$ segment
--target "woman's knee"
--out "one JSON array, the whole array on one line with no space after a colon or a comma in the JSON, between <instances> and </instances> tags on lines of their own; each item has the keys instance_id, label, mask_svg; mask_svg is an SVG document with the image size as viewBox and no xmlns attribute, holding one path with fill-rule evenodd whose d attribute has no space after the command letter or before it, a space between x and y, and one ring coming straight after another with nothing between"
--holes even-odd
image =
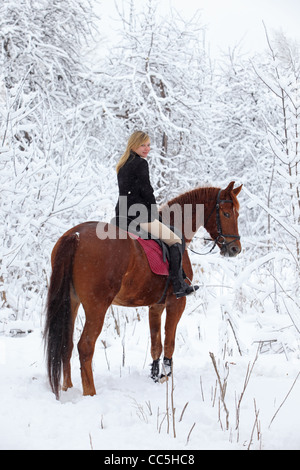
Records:
<instances>
[{"instance_id":1,"label":"woman's knee","mask_svg":"<svg viewBox=\"0 0 300 470\"><path fill-rule=\"evenodd\" d=\"M168 243L166 242L169 246L171 246L175 244L179 244L182 245L182 241L178 236L174 234L174 237L171 239L170 239Z\"/></svg>"}]
</instances>

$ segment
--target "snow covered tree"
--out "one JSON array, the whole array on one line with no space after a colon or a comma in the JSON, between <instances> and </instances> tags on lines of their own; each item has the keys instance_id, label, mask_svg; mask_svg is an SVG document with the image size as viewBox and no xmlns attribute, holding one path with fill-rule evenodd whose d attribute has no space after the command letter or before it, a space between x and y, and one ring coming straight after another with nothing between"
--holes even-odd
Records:
<instances>
[{"instance_id":1,"label":"snow covered tree","mask_svg":"<svg viewBox=\"0 0 300 470\"><path fill-rule=\"evenodd\" d=\"M250 61L233 48L224 58L221 64L221 69L215 80L218 96L215 116L211 117L215 123L215 138L216 144L223 153L227 166L228 177L232 174L235 178L244 178L247 185L251 188L261 189L262 183L259 176L257 158L262 152L262 141L264 137L262 93L257 83L257 78L254 73Z\"/></svg>"},{"instance_id":2,"label":"snow covered tree","mask_svg":"<svg viewBox=\"0 0 300 470\"><path fill-rule=\"evenodd\" d=\"M270 178L272 174L272 167L270 163L270 152L266 152L266 136L267 130L266 121L273 116L272 104L267 101L265 88L255 73L251 60L243 55L242 51L237 47L224 54L219 63L219 68L214 77L214 84L216 91L216 97L211 118L211 130L210 141L213 154L217 156L219 163L218 168L222 168L223 178L243 183L245 188L256 194L260 194L263 199L267 198ZM252 236L257 236L261 238L266 226L266 214L260 207L256 207L249 211L242 211L240 221L242 232Z\"/></svg>"},{"instance_id":3,"label":"snow covered tree","mask_svg":"<svg viewBox=\"0 0 300 470\"><path fill-rule=\"evenodd\" d=\"M265 62L255 67L256 73L264 84L273 106L275 119L266 119L269 149L272 156L272 176L269 182L269 195L268 199L269 217L269 232L270 230L270 220L279 223L280 227L285 229L284 234L294 241L295 253L298 269L300 268L300 153L299 142L300 120L300 49L299 44L290 42L282 33L276 33L272 41L267 34L269 49L269 55L265 57Z\"/></svg>"},{"instance_id":4,"label":"snow covered tree","mask_svg":"<svg viewBox=\"0 0 300 470\"><path fill-rule=\"evenodd\" d=\"M15 134L11 137L18 141L22 147L28 147L33 140L42 148L42 137L39 133L35 134L34 129L42 120L48 117L48 121L52 120L53 115L82 100L82 89L85 85L81 76L84 70L80 53L82 41L89 32L90 26L88 4L72 0L53 1L45 0L34 0L15 2L4 0L0 8L1 79L4 83L9 98L13 99L13 110L20 109L26 96L26 119L28 123L35 120L35 124L27 129L15 129ZM47 116L42 116L42 110L47 110ZM21 127L24 128L24 119Z\"/></svg>"},{"instance_id":5,"label":"snow covered tree","mask_svg":"<svg viewBox=\"0 0 300 470\"><path fill-rule=\"evenodd\" d=\"M41 0L22 0L15 2L4 0L0 7L0 132L1 210L0 218L1 232L1 270L2 296L14 311L22 315L27 301L32 298L33 291L44 295L49 267L49 256L57 235L53 235L53 225L60 224L64 228L76 218L76 208L85 204L84 197L93 191L88 177L89 167L86 149L88 134L81 112L81 103L89 97L89 82L86 77L87 71L81 56L81 45L89 34L93 16L88 2L68 0L55 1ZM65 217L63 222L58 221L63 213Z\"/></svg>"},{"instance_id":6,"label":"snow covered tree","mask_svg":"<svg viewBox=\"0 0 300 470\"><path fill-rule=\"evenodd\" d=\"M157 3L150 0L142 12L136 13L134 3L130 4L127 12L121 14L123 28L120 44L116 50L112 50L106 63L98 71L102 87L99 101L106 102L107 106L102 113L108 122L114 115L117 119L112 120L116 134L123 147L132 129L143 128L150 134L152 142L152 152L153 176L158 192L158 197L163 199L174 188L178 193L178 185L187 188L187 184L203 181L205 163L200 160L205 158L201 148L206 140L205 131L207 124L208 102L205 96L206 81L210 79L209 63L202 45L203 27L198 17L188 22L183 21L172 12L168 18L159 18L156 9ZM181 181L185 176L184 185ZM169 176L172 169L172 178Z\"/></svg>"}]
</instances>

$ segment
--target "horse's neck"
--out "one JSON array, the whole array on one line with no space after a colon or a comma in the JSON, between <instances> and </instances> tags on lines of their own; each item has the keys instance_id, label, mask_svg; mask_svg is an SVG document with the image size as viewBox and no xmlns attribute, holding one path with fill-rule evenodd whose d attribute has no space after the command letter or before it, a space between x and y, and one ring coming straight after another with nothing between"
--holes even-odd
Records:
<instances>
[{"instance_id":1,"label":"horse's neck","mask_svg":"<svg viewBox=\"0 0 300 470\"><path fill-rule=\"evenodd\" d=\"M165 224L172 225L179 230L180 230L184 237L187 244L191 241L193 237L200 227L204 225L205 221L215 206L218 192L217 188L207 187L209 188L198 188L183 194L174 199L164 206L161 211L162 215L162 219Z\"/></svg>"}]
</instances>

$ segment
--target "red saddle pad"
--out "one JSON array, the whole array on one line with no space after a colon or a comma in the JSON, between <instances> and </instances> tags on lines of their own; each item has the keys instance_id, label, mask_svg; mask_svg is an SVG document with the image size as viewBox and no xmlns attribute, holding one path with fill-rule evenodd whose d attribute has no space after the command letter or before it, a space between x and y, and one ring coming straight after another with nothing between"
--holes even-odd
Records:
<instances>
[{"instance_id":1,"label":"red saddle pad","mask_svg":"<svg viewBox=\"0 0 300 470\"><path fill-rule=\"evenodd\" d=\"M130 236L138 241L138 242L142 247L147 257L149 265L153 273L160 275L169 275L169 265L168 260L163 261L163 255L161 247L153 240L146 240L138 237L130 232Z\"/></svg>"}]
</instances>

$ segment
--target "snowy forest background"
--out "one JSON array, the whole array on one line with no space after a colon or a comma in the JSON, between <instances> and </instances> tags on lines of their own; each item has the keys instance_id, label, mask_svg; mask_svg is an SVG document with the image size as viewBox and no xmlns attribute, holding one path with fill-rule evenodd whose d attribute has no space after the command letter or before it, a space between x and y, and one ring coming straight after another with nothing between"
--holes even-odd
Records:
<instances>
[{"instance_id":1,"label":"snowy forest background","mask_svg":"<svg viewBox=\"0 0 300 470\"><path fill-rule=\"evenodd\" d=\"M198 296L188 314L207 313L212 302L219 302L218 325L223 324L221 341L224 357L236 348L242 356L252 344L240 331L240 325L250 317L265 353L285 355L286 360L299 359L300 305L299 297L300 241L300 46L280 32L266 32L265 52L246 57L236 48L215 62L210 57L200 13L187 22L172 10L163 19L157 14L155 0L145 1L144 11L136 10L133 1L123 2L117 29L118 40L111 44L101 32L101 8L86 0L2 0L0 8L0 178L1 209L0 214L1 245L0 266L0 335L8 323L15 320L30 321L37 327L43 327L45 302L50 274L50 256L53 245L62 233L76 224L89 220L110 220L117 197L116 164L132 131L141 128L150 134L152 147L149 161L153 186L160 204L181 192L200 185L226 186L231 181L244 185L239 198L241 204L239 226L243 251L236 260L221 259L218 253L200 257L192 256L196 280L202 287L202 296ZM193 243L194 250L208 252L201 232ZM118 319L126 314L119 308Z\"/></svg>"}]
</instances>

